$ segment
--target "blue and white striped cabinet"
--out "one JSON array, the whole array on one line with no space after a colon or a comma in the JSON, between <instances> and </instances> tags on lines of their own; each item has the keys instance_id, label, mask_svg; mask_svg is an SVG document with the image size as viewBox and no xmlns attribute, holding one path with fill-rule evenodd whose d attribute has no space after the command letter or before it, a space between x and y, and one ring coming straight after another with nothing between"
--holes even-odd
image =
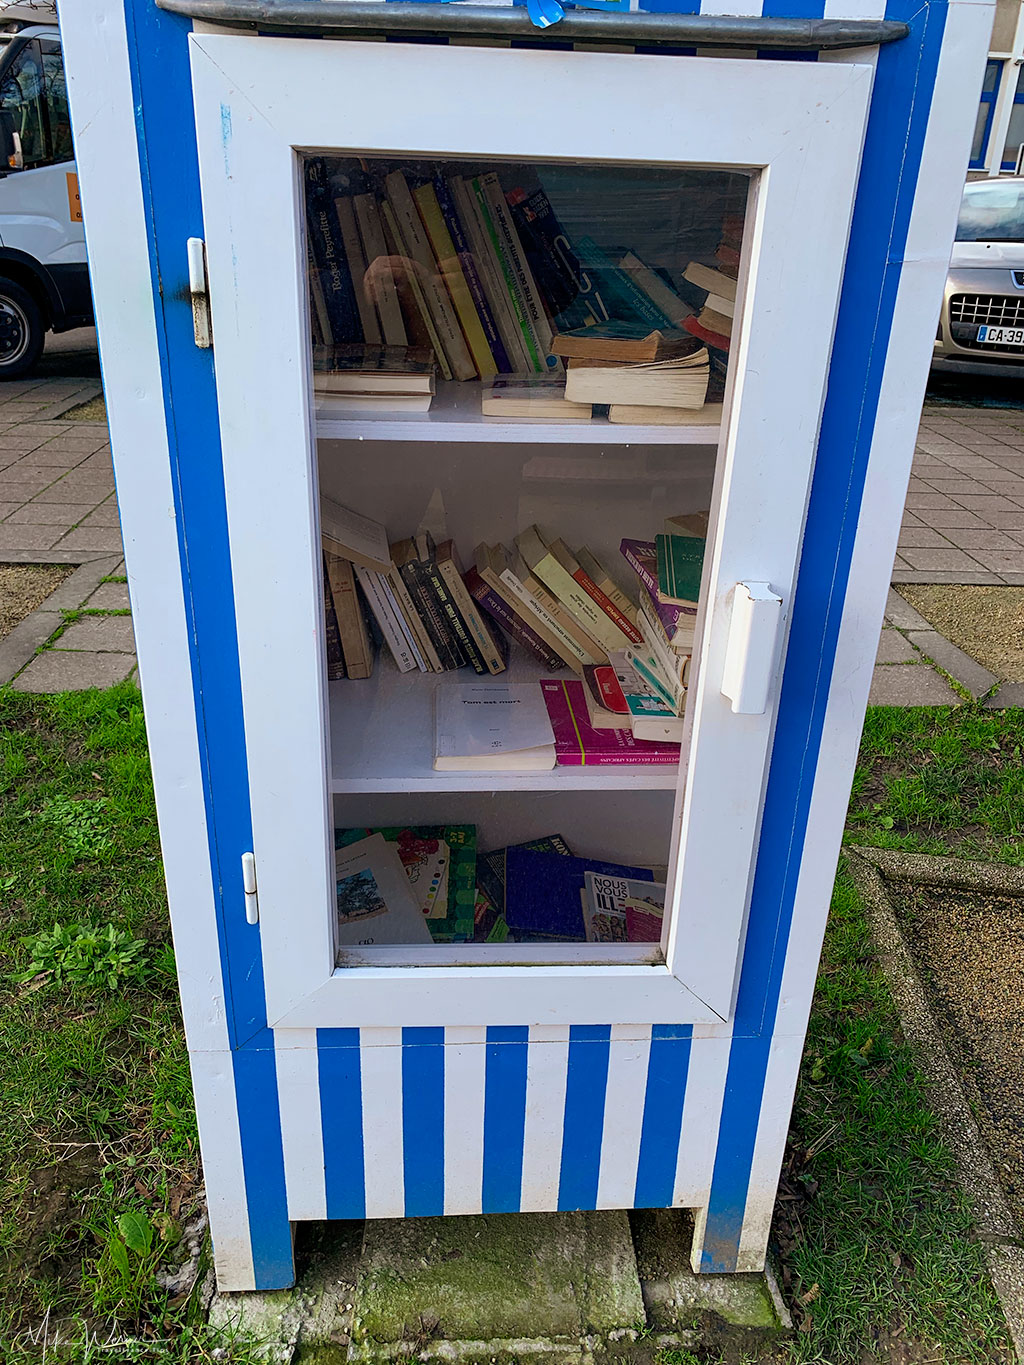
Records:
<instances>
[{"instance_id":1,"label":"blue and white striped cabinet","mask_svg":"<svg viewBox=\"0 0 1024 1365\"><path fill-rule=\"evenodd\" d=\"M294 1L271 32L252 21L252 0L97 0L62 12L80 178L129 580L219 1284L230 1291L290 1284L294 1225L304 1220L644 1207L693 1208L697 1270L727 1272L761 1268L991 25L991 5L960 0L663 0L584 7L382 4L351 33L342 0ZM475 426L436 401L427 421L322 423L312 402L301 163L305 154L702 173L743 179L740 290L720 427ZM686 487L711 518L680 768L580 767L541 773L434 773L429 683L406 684L385 660L366 682L325 682L318 488L409 536L426 509L442 506L465 557L477 540L508 540L536 520L589 543L659 530ZM558 831L585 857L668 868L665 928L660 944L447 944L335 954L334 828L471 822L491 849ZM737 604L744 585L766 584L778 610L761 654ZM204 242L213 347L197 346L192 305L202 256ZM254 856L257 914L246 898L242 856ZM654 228L662 211L654 200L632 214ZM632 522L639 479L649 523Z\"/></svg>"}]
</instances>

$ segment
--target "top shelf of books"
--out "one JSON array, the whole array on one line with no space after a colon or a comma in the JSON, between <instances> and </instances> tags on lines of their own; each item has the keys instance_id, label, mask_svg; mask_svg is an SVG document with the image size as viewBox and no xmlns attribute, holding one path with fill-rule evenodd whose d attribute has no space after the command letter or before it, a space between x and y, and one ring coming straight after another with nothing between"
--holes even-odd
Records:
<instances>
[{"instance_id":1,"label":"top shelf of books","mask_svg":"<svg viewBox=\"0 0 1024 1365\"><path fill-rule=\"evenodd\" d=\"M734 317L737 311L747 176L704 168L465 162L308 155L304 158L312 366L318 437L329 439L680 444L717 442Z\"/></svg>"}]
</instances>

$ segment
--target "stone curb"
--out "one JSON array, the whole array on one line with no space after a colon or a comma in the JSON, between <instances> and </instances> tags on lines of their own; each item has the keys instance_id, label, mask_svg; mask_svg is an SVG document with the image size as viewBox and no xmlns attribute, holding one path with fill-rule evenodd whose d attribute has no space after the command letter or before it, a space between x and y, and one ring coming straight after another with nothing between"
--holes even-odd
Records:
<instances>
[{"instance_id":1,"label":"stone curb","mask_svg":"<svg viewBox=\"0 0 1024 1365\"><path fill-rule=\"evenodd\" d=\"M956 885L949 865L957 860L856 847L846 850L847 863L856 888L864 902L881 966L885 972L905 1035L930 1086L929 1100L940 1120L945 1138L955 1157L961 1185L973 1205L976 1230L982 1243L993 1287L999 1299L1018 1360L1024 1360L1024 1249L1021 1232L1006 1202L989 1153L981 1137L957 1075L948 1056L916 967L885 889L885 876L908 876L911 865L918 872L914 879L921 882L926 863L940 864L931 879L932 884ZM995 890L1006 870L991 864L976 864L972 887ZM1019 878L1012 894L1022 894ZM988 880L979 872L979 868L987 868Z\"/></svg>"},{"instance_id":2,"label":"stone curb","mask_svg":"<svg viewBox=\"0 0 1024 1365\"><path fill-rule=\"evenodd\" d=\"M890 586L885 609L885 619L900 631L932 630L930 623L913 608L894 588Z\"/></svg>"},{"instance_id":3,"label":"stone curb","mask_svg":"<svg viewBox=\"0 0 1024 1365\"><path fill-rule=\"evenodd\" d=\"M64 413L89 401L94 398L102 395L102 384L98 379L83 385L81 389L77 390L71 395L57 401L41 411L39 415L32 418L33 422L58 420ZM89 425L102 425L93 423Z\"/></svg>"},{"instance_id":4,"label":"stone curb","mask_svg":"<svg viewBox=\"0 0 1024 1365\"><path fill-rule=\"evenodd\" d=\"M921 884L953 887L975 891L988 891L1015 896L1024 896L1024 867L1007 864L999 864L949 857L916 854L867 846L854 846L856 857L871 864L888 880L898 879L915 881Z\"/></svg>"},{"instance_id":5,"label":"stone curb","mask_svg":"<svg viewBox=\"0 0 1024 1365\"><path fill-rule=\"evenodd\" d=\"M993 696L986 699L983 705L992 709L1002 709L1010 707L1024 707L1024 683L1016 682L1003 682Z\"/></svg>"},{"instance_id":6,"label":"stone curb","mask_svg":"<svg viewBox=\"0 0 1024 1365\"><path fill-rule=\"evenodd\" d=\"M47 641L62 623L61 611L77 609L120 561L120 556L106 555L84 563L51 593L43 603L14 627L0 642L0 686L9 683L25 668L35 655L38 648ZM13 561L51 563L52 560Z\"/></svg>"},{"instance_id":7,"label":"stone curb","mask_svg":"<svg viewBox=\"0 0 1024 1365\"><path fill-rule=\"evenodd\" d=\"M997 677L930 626L927 630L910 630L906 637L912 644L964 687L975 700L987 694L999 681Z\"/></svg>"}]
</instances>

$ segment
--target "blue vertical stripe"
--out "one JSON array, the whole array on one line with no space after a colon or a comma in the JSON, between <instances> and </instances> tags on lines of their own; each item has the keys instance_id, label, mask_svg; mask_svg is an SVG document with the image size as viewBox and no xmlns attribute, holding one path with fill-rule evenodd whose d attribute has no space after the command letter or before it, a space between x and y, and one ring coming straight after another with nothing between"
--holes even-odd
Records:
<instances>
[{"instance_id":1,"label":"blue vertical stripe","mask_svg":"<svg viewBox=\"0 0 1024 1365\"><path fill-rule=\"evenodd\" d=\"M666 1208L672 1206L692 1037L692 1025L654 1025L652 1030L634 1199L634 1208Z\"/></svg>"},{"instance_id":2,"label":"blue vertical stripe","mask_svg":"<svg viewBox=\"0 0 1024 1365\"><path fill-rule=\"evenodd\" d=\"M482 1201L482 1211L486 1213L518 1212L521 1204L529 1029L524 1026L492 1026L487 1029L486 1037Z\"/></svg>"},{"instance_id":3,"label":"blue vertical stripe","mask_svg":"<svg viewBox=\"0 0 1024 1365\"><path fill-rule=\"evenodd\" d=\"M407 1027L402 1029L402 1113L405 1213L407 1217L441 1215L444 1210L444 1027Z\"/></svg>"},{"instance_id":4,"label":"blue vertical stripe","mask_svg":"<svg viewBox=\"0 0 1024 1365\"><path fill-rule=\"evenodd\" d=\"M797 584L745 944L702 1261L704 1271L731 1271L735 1268L789 932L836 651L905 246L916 189L946 17L945 5L902 0L886 16L909 23L910 37L879 49L875 78Z\"/></svg>"},{"instance_id":5,"label":"blue vertical stripe","mask_svg":"<svg viewBox=\"0 0 1024 1365\"><path fill-rule=\"evenodd\" d=\"M327 1218L332 1219L356 1219L365 1217L365 1174L362 1114L360 1038L358 1028L317 1029L317 1054L324 1153L324 1165Z\"/></svg>"},{"instance_id":6,"label":"blue vertical stripe","mask_svg":"<svg viewBox=\"0 0 1024 1365\"><path fill-rule=\"evenodd\" d=\"M569 1028L568 1063L558 1201L559 1210L592 1209L596 1207L610 1048L610 1025L577 1025Z\"/></svg>"},{"instance_id":7,"label":"blue vertical stripe","mask_svg":"<svg viewBox=\"0 0 1024 1365\"><path fill-rule=\"evenodd\" d=\"M275 1051L272 1038L267 1032L264 1046L237 1049L231 1053L236 1092L240 1109L244 1109L247 1119L240 1126L243 1171L256 1291L286 1288L294 1282L294 1271L291 1230L288 1218L280 1125Z\"/></svg>"}]
</instances>

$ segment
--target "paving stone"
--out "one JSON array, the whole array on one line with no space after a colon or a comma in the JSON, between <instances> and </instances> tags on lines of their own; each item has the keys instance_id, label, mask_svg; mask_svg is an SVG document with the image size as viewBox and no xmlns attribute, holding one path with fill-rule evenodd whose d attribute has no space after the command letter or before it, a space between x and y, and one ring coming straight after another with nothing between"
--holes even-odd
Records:
<instances>
[{"instance_id":1,"label":"paving stone","mask_svg":"<svg viewBox=\"0 0 1024 1365\"><path fill-rule=\"evenodd\" d=\"M109 687L127 678L137 665L133 654L79 652L48 650L34 658L25 670L11 683L14 691L36 693L52 693Z\"/></svg>"},{"instance_id":2,"label":"paving stone","mask_svg":"<svg viewBox=\"0 0 1024 1365\"><path fill-rule=\"evenodd\" d=\"M960 683L976 698L985 695L998 681L997 677L954 644L934 630L910 632L908 638L914 645Z\"/></svg>"},{"instance_id":3,"label":"paving stone","mask_svg":"<svg viewBox=\"0 0 1024 1365\"><path fill-rule=\"evenodd\" d=\"M963 478L932 477L927 480L931 490L955 499L958 494L976 494L979 490L979 484L975 480Z\"/></svg>"},{"instance_id":4,"label":"paving stone","mask_svg":"<svg viewBox=\"0 0 1024 1365\"><path fill-rule=\"evenodd\" d=\"M1002 709L1009 707L1024 707L1024 683L1016 682L1002 682L994 696L987 698L984 704L987 708Z\"/></svg>"},{"instance_id":5,"label":"paving stone","mask_svg":"<svg viewBox=\"0 0 1024 1365\"><path fill-rule=\"evenodd\" d=\"M63 532L60 526L14 525L8 519L0 528L0 551L35 550L43 551L53 548Z\"/></svg>"},{"instance_id":6,"label":"paving stone","mask_svg":"<svg viewBox=\"0 0 1024 1365\"><path fill-rule=\"evenodd\" d=\"M885 612L885 620L901 630L921 630L930 629L930 625L923 616L904 599L898 592L890 588L888 594Z\"/></svg>"},{"instance_id":7,"label":"paving stone","mask_svg":"<svg viewBox=\"0 0 1024 1365\"><path fill-rule=\"evenodd\" d=\"M49 602L48 598L46 603L19 622L0 640L0 686L4 685L17 675L32 659L36 652L61 626L63 618L59 610L48 610Z\"/></svg>"},{"instance_id":8,"label":"paving stone","mask_svg":"<svg viewBox=\"0 0 1024 1365\"><path fill-rule=\"evenodd\" d=\"M950 546L944 549L929 549L915 550L909 549L902 553L905 560L915 569L948 571L977 570L978 562L964 551Z\"/></svg>"},{"instance_id":9,"label":"paving stone","mask_svg":"<svg viewBox=\"0 0 1024 1365\"><path fill-rule=\"evenodd\" d=\"M113 651L130 652L134 650L134 638L131 617L116 615L112 616L87 616L71 624L56 643L56 649L70 651Z\"/></svg>"},{"instance_id":10,"label":"paving stone","mask_svg":"<svg viewBox=\"0 0 1024 1365\"><path fill-rule=\"evenodd\" d=\"M1024 573L1006 573L1001 576L1004 583L1011 586L1020 586L1024 585Z\"/></svg>"},{"instance_id":11,"label":"paving stone","mask_svg":"<svg viewBox=\"0 0 1024 1365\"><path fill-rule=\"evenodd\" d=\"M352 1360L378 1361L375 1345L398 1343L420 1334L425 1315L432 1321L431 1336L457 1341L484 1343L529 1338L579 1338L632 1327L644 1320L644 1307L628 1219L622 1210L578 1213L520 1214L367 1220L354 1300Z\"/></svg>"},{"instance_id":12,"label":"paving stone","mask_svg":"<svg viewBox=\"0 0 1024 1365\"><path fill-rule=\"evenodd\" d=\"M959 571L955 572L908 569L894 570L890 581L895 585L904 584L930 584L935 583L965 585L975 584L986 585L999 585L1005 583L1005 578L991 570L985 570L980 568L976 571Z\"/></svg>"},{"instance_id":13,"label":"paving stone","mask_svg":"<svg viewBox=\"0 0 1024 1365\"><path fill-rule=\"evenodd\" d=\"M119 508L116 501L112 496L90 512L83 520L83 526L88 527L120 528Z\"/></svg>"},{"instance_id":14,"label":"paving stone","mask_svg":"<svg viewBox=\"0 0 1024 1365\"><path fill-rule=\"evenodd\" d=\"M114 490L113 477L107 478L99 473L86 475L72 472L45 488L40 497L40 501L83 502L90 501L95 504L100 502Z\"/></svg>"},{"instance_id":15,"label":"paving stone","mask_svg":"<svg viewBox=\"0 0 1024 1365\"><path fill-rule=\"evenodd\" d=\"M1000 495L977 492L971 495L958 495L955 500L960 505L974 512L984 518L988 512L1013 512L1021 510L1019 503Z\"/></svg>"},{"instance_id":16,"label":"paving stone","mask_svg":"<svg viewBox=\"0 0 1024 1365\"><path fill-rule=\"evenodd\" d=\"M1024 508L1014 512L996 511L989 511L984 514L984 519L992 528L1006 530L1024 530Z\"/></svg>"},{"instance_id":17,"label":"paving stone","mask_svg":"<svg viewBox=\"0 0 1024 1365\"><path fill-rule=\"evenodd\" d=\"M1021 548L1020 542L1007 533L992 529L980 528L947 528L945 534L949 542L955 546L972 552L972 557L978 558L976 550L994 550L1013 553Z\"/></svg>"},{"instance_id":18,"label":"paving stone","mask_svg":"<svg viewBox=\"0 0 1024 1365\"><path fill-rule=\"evenodd\" d=\"M942 676L925 664L895 664L875 668L868 700L868 705L919 706L958 704L961 700Z\"/></svg>"},{"instance_id":19,"label":"paving stone","mask_svg":"<svg viewBox=\"0 0 1024 1365\"><path fill-rule=\"evenodd\" d=\"M928 527L908 527L900 533L898 549L900 553L907 549L944 548L949 548L950 540L945 537L938 531Z\"/></svg>"},{"instance_id":20,"label":"paving stone","mask_svg":"<svg viewBox=\"0 0 1024 1365\"><path fill-rule=\"evenodd\" d=\"M931 492L909 494L906 500L906 508L916 514L926 513L935 510L955 510L958 504L942 494Z\"/></svg>"},{"instance_id":21,"label":"paving stone","mask_svg":"<svg viewBox=\"0 0 1024 1365\"><path fill-rule=\"evenodd\" d=\"M985 527L986 523L973 513L965 509L953 506L952 510L946 509L934 509L922 514L927 521L918 520L917 524L926 524L934 528L943 529L948 528Z\"/></svg>"},{"instance_id":22,"label":"paving stone","mask_svg":"<svg viewBox=\"0 0 1024 1365\"><path fill-rule=\"evenodd\" d=\"M914 662L919 662L919 655L898 630L893 628L884 628L881 632L880 640L876 658L876 665L891 665Z\"/></svg>"},{"instance_id":23,"label":"paving stone","mask_svg":"<svg viewBox=\"0 0 1024 1365\"><path fill-rule=\"evenodd\" d=\"M97 451L107 444L108 437L105 431L101 434L73 434L69 433L55 437L42 448L47 451L70 452L82 452L87 455Z\"/></svg>"},{"instance_id":24,"label":"paving stone","mask_svg":"<svg viewBox=\"0 0 1024 1365\"><path fill-rule=\"evenodd\" d=\"M70 528L86 518L93 509L92 504L81 505L31 501L12 513L7 524L42 525L61 526L65 532Z\"/></svg>"},{"instance_id":25,"label":"paving stone","mask_svg":"<svg viewBox=\"0 0 1024 1365\"><path fill-rule=\"evenodd\" d=\"M1015 546L1010 552L1004 551L980 549L971 552L977 561L986 568L1000 574L1007 572L1024 572L1024 549Z\"/></svg>"},{"instance_id":26,"label":"paving stone","mask_svg":"<svg viewBox=\"0 0 1024 1365\"><path fill-rule=\"evenodd\" d=\"M120 532L117 528L94 527L79 527L67 533L58 548L71 551L105 551L121 554L123 550Z\"/></svg>"},{"instance_id":27,"label":"paving stone","mask_svg":"<svg viewBox=\"0 0 1024 1365\"><path fill-rule=\"evenodd\" d=\"M22 504L15 502L0 502L0 522L1 522L18 510Z\"/></svg>"},{"instance_id":28,"label":"paving stone","mask_svg":"<svg viewBox=\"0 0 1024 1365\"><path fill-rule=\"evenodd\" d=\"M123 583L102 583L88 599L85 605L90 609L109 611L130 610L130 602L127 585Z\"/></svg>"},{"instance_id":29,"label":"paving stone","mask_svg":"<svg viewBox=\"0 0 1024 1365\"><path fill-rule=\"evenodd\" d=\"M0 490L4 492L5 500L9 500L9 495L19 496L26 500L37 495L51 484L60 474L53 471L45 472L36 470L22 471L16 467L0 475ZM62 496L56 501L70 501L70 497Z\"/></svg>"}]
</instances>

